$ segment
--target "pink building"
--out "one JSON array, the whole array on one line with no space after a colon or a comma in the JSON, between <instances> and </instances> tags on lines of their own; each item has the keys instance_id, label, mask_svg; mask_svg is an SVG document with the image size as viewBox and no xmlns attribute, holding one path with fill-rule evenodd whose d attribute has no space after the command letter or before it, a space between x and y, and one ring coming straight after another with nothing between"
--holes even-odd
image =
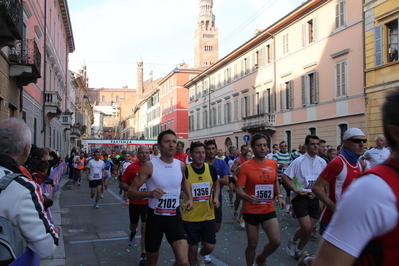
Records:
<instances>
[{"instance_id":1,"label":"pink building","mask_svg":"<svg viewBox=\"0 0 399 266\"><path fill-rule=\"evenodd\" d=\"M245 143L242 137L259 132L268 135L270 145L286 140L290 149L295 148L302 142L307 134L315 134L334 147L342 142L342 133L349 127L365 128L364 63L364 50L362 33L363 27L362 0L310 0L305 3L262 31L184 85L189 90L189 141L210 139L215 139L220 147L226 149L231 145L240 146Z\"/></svg>"}]
</instances>

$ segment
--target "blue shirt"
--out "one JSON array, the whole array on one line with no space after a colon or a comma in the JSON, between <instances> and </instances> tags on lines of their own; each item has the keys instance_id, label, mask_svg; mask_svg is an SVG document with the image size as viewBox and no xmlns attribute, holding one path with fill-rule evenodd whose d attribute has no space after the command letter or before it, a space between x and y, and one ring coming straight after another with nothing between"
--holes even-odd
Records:
<instances>
[{"instance_id":1,"label":"blue shirt","mask_svg":"<svg viewBox=\"0 0 399 266\"><path fill-rule=\"evenodd\" d=\"M217 158L215 158L215 162L211 165L216 168L218 177L218 179L224 176L229 174L229 171L228 166L224 160ZM220 185L220 191L219 198L219 202L222 203L222 191L223 187L224 186ZM205 161L206 163L206 158Z\"/></svg>"}]
</instances>

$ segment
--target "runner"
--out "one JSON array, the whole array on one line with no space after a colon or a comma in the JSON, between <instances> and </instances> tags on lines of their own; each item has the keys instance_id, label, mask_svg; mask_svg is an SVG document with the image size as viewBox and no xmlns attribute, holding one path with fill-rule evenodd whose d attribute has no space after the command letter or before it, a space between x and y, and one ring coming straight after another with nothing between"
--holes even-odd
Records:
<instances>
[{"instance_id":1,"label":"runner","mask_svg":"<svg viewBox=\"0 0 399 266\"><path fill-rule=\"evenodd\" d=\"M288 151L287 150L288 147L286 142L282 140L279 144L279 149L280 150L275 153L274 152L273 158L278 164L278 177L279 181L283 186L286 192L286 201L285 212L290 214L292 213L290 196L290 192L291 192L289 188L285 186L281 179L284 172L287 168L291 162L291 157Z\"/></svg>"},{"instance_id":2,"label":"runner","mask_svg":"<svg viewBox=\"0 0 399 266\"><path fill-rule=\"evenodd\" d=\"M152 147L152 154L150 156L150 160L153 160L155 158L159 158L161 155L159 151L159 146L158 144L154 144Z\"/></svg>"},{"instance_id":3,"label":"runner","mask_svg":"<svg viewBox=\"0 0 399 266\"><path fill-rule=\"evenodd\" d=\"M215 221L215 208L219 208L219 195L220 191L216 168L204 162L205 156L205 145L200 142L192 142L190 146L190 156L192 160L191 164L188 164L185 171L186 177L191 188L194 203L193 210L183 210L182 217L185 230L187 234L187 241L189 245L188 258L191 266L201 266L205 264L204 260L206 255L209 255L213 250L216 242ZM202 241L202 248L198 252L198 243ZM184 203L188 200L184 197Z\"/></svg>"},{"instance_id":4,"label":"runner","mask_svg":"<svg viewBox=\"0 0 399 266\"><path fill-rule=\"evenodd\" d=\"M305 252L303 249L311 237L312 230L319 216L319 201L311 190L311 187L326 165L326 161L317 155L319 151L319 138L314 135L306 135L305 142L306 153L295 159L285 171L282 177L283 184L291 190L291 199L293 211L297 217L300 228L296 230L293 236L288 239L286 250L288 255L297 259Z\"/></svg>"},{"instance_id":5,"label":"runner","mask_svg":"<svg viewBox=\"0 0 399 266\"><path fill-rule=\"evenodd\" d=\"M363 158L369 162L370 166L370 168L382 163L383 162L390 156L390 150L386 148L385 147L386 139L384 135L379 135L375 137L376 147L369 150L364 153Z\"/></svg>"},{"instance_id":6,"label":"runner","mask_svg":"<svg viewBox=\"0 0 399 266\"><path fill-rule=\"evenodd\" d=\"M359 162L359 158L364 152L363 148L366 142L365 135L359 128L351 128L344 132L343 139L344 143L343 150L339 156L338 156L327 165L315 182L312 188L312 192L314 192L317 198L324 203L323 209L320 218L320 234L323 234L328 225L335 210L337 202L340 200L342 194L352 181L362 173L362 167Z\"/></svg>"},{"instance_id":7,"label":"runner","mask_svg":"<svg viewBox=\"0 0 399 266\"><path fill-rule=\"evenodd\" d=\"M399 197L399 140L398 136L399 128L398 116L399 88L387 95L386 100L382 107L383 128L388 144L393 149L390 158L383 164L378 165L369 170L361 177L356 179L345 192L341 200L329 226L324 234L316 255L316 262L312 265L321 266L338 265L342 266L357 265L397 265L399 258L397 247L399 240L399 213L398 209ZM300 265L309 265L308 260L314 258L305 258Z\"/></svg>"},{"instance_id":8,"label":"runner","mask_svg":"<svg viewBox=\"0 0 399 266\"><path fill-rule=\"evenodd\" d=\"M184 147L184 142L180 141L178 141L177 144L176 151L173 157L174 158L179 160L186 164L187 164L188 161L187 156L188 158L187 154L183 151Z\"/></svg>"},{"instance_id":9,"label":"runner","mask_svg":"<svg viewBox=\"0 0 399 266\"><path fill-rule=\"evenodd\" d=\"M128 245L133 246L135 242L135 237L138 226L139 219L141 218L141 230L140 228L141 236L141 249L142 251L140 259L140 266L145 265L146 258L145 241L145 236L146 220L148 208L148 199L141 199L139 200L130 200L129 206L130 234L128 238ZM128 166L123 175L121 179L120 187L125 191L128 191L130 186L133 182L142 166L145 162L149 161L150 152L147 146L142 145L138 149L137 157L139 161ZM140 191L146 191L146 187L145 183L140 187Z\"/></svg>"},{"instance_id":10,"label":"runner","mask_svg":"<svg viewBox=\"0 0 399 266\"><path fill-rule=\"evenodd\" d=\"M84 157L84 152L80 152L80 156L76 156L74 160L75 160L75 171L76 175L74 181L77 182L78 186L80 186L82 177L83 171L84 170L87 163L85 158Z\"/></svg>"},{"instance_id":11,"label":"runner","mask_svg":"<svg viewBox=\"0 0 399 266\"><path fill-rule=\"evenodd\" d=\"M131 158L130 154L125 154L124 156L124 160L120 162L118 169L119 169L119 177L118 175L119 184L120 186L121 180L121 179L125 171L132 163L133 162L129 159ZM129 199L127 199L126 191L125 191L121 188L119 192L120 196L121 195L123 191L123 200L125 201L125 205L129 205Z\"/></svg>"},{"instance_id":12,"label":"runner","mask_svg":"<svg viewBox=\"0 0 399 266\"><path fill-rule=\"evenodd\" d=\"M265 158L266 153L267 141L266 136L262 134L256 133L251 137L251 147L254 154L253 158L242 165L239 170L236 192L243 200L243 215L246 226L246 231L248 242L245 252L247 266L253 266L254 259L258 266L265 266L267 257L271 255L279 246L281 241L280 236L280 228L274 206L274 201L277 194L278 202L280 208L284 208L285 203L280 192L280 187L277 176L277 163L273 160ZM264 247L261 253L255 257L259 234L259 223L268 237L269 241Z\"/></svg>"},{"instance_id":13,"label":"runner","mask_svg":"<svg viewBox=\"0 0 399 266\"><path fill-rule=\"evenodd\" d=\"M139 199L148 198L149 209L147 216L145 247L147 254L146 266L156 266L159 255L159 250L164 233L172 248L176 259L174 266L186 266L188 263L188 247L182 222L179 205L179 196L182 189L188 199L182 207L187 210L191 210L193 206L193 200L191 194L190 187L185 177L185 164L173 158L176 148L176 134L171 130L162 131L158 136L158 143L160 146L161 155L160 160L153 160L145 163L140 170L137 177L129 189L128 194L130 199ZM147 191L139 191L140 187L145 183L146 181Z\"/></svg>"},{"instance_id":14,"label":"runner","mask_svg":"<svg viewBox=\"0 0 399 266\"><path fill-rule=\"evenodd\" d=\"M105 197L104 196L104 189L107 190L108 188L109 181L111 176L111 170L113 166L113 163L111 159L109 159L108 154L104 154L103 156L103 160L105 164L105 174L103 177L103 185L101 189L101 198Z\"/></svg>"},{"instance_id":15,"label":"runner","mask_svg":"<svg viewBox=\"0 0 399 266\"><path fill-rule=\"evenodd\" d=\"M225 156L225 161L229 168L229 185L228 183L229 189L228 191L229 195L229 202L230 200L229 206L232 207L234 206L233 201L233 195L235 188L235 181L233 177L233 173L231 170L231 168L235 161L237 157L237 150L235 146L230 146L229 149L229 155Z\"/></svg>"},{"instance_id":16,"label":"runner","mask_svg":"<svg viewBox=\"0 0 399 266\"><path fill-rule=\"evenodd\" d=\"M86 168L86 173L87 179L89 182L89 186L91 189L91 198L95 198L93 197L96 196L95 201L94 208L97 209L99 208L98 202L100 198L101 194L102 182L102 178L105 174L105 163L99 159L100 155L99 151L95 151L94 154L94 159L90 160L87 165Z\"/></svg>"}]
</instances>

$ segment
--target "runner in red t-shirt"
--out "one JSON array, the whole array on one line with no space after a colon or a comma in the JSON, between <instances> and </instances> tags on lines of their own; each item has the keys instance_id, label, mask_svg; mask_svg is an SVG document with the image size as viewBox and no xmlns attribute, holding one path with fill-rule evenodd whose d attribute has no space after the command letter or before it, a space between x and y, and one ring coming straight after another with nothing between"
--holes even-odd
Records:
<instances>
[{"instance_id":1,"label":"runner in red t-shirt","mask_svg":"<svg viewBox=\"0 0 399 266\"><path fill-rule=\"evenodd\" d=\"M128 241L128 246L133 246L135 241L135 237L138 226L139 219L141 216L141 246L142 252L141 256L140 261L144 261L146 259L145 242L145 235L146 219L148 208L148 199L141 199L139 200L130 200L129 206L130 228L131 232ZM138 161L134 163L129 165L124 172L121 179L120 188L127 192L134 180L143 164L150 160L150 152L147 146L142 145L138 149L137 155ZM146 191L146 187L145 182L139 191Z\"/></svg>"}]
</instances>

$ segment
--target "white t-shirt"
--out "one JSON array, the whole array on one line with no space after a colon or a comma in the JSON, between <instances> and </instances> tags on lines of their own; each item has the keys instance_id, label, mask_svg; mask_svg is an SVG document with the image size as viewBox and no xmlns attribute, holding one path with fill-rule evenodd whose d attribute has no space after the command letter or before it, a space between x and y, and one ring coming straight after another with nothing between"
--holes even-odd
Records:
<instances>
[{"instance_id":1,"label":"white t-shirt","mask_svg":"<svg viewBox=\"0 0 399 266\"><path fill-rule=\"evenodd\" d=\"M329 225L323 235L324 239L354 257L358 258L364 248L369 242L372 239L383 235L394 229L397 224L399 216L395 194L386 182L379 177L373 174L368 174L358 179L354 180L345 192L337 205L337 208Z\"/></svg>"},{"instance_id":2,"label":"white t-shirt","mask_svg":"<svg viewBox=\"0 0 399 266\"><path fill-rule=\"evenodd\" d=\"M390 154L390 150L386 148L384 148L380 150L376 148L374 148L369 150L364 153L364 158L369 162L370 166L370 167L374 167L376 165L380 164L384 161L389 158Z\"/></svg>"},{"instance_id":3,"label":"white t-shirt","mask_svg":"<svg viewBox=\"0 0 399 266\"><path fill-rule=\"evenodd\" d=\"M316 155L314 158L310 157L308 153L306 153L292 161L288 168L283 173L288 176L292 181L293 184L297 189L306 191L311 192L311 188L319 175L327 165L325 160L320 157ZM297 194L292 190L290 198L293 199Z\"/></svg>"},{"instance_id":4,"label":"white t-shirt","mask_svg":"<svg viewBox=\"0 0 399 266\"><path fill-rule=\"evenodd\" d=\"M90 174L89 175L89 179L92 180L97 180L102 179L103 171L101 170L105 169L105 165L104 161L101 160L97 161L93 159L88 162L88 166Z\"/></svg>"}]
</instances>

